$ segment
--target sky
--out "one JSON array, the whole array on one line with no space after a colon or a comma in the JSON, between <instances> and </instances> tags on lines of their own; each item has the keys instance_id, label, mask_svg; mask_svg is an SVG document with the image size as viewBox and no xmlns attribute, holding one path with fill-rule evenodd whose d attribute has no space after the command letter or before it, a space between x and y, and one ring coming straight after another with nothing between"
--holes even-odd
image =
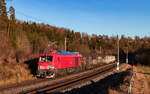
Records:
<instances>
[{"instance_id":1,"label":"sky","mask_svg":"<svg viewBox=\"0 0 150 94\"><path fill-rule=\"evenodd\" d=\"M101 35L115 36L118 34L119 36L123 35L132 37L136 36L143 37L150 37L150 0L13 0L11 1L7 1L7 7L13 6L15 8L16 12L16 18L23 21L34 21L38 23L43 23L48 24L59 27L70 28L68 29L73 30L76 32L84 32L89 34L90 35L94 34Z\"/></svg>"}]
</instances>

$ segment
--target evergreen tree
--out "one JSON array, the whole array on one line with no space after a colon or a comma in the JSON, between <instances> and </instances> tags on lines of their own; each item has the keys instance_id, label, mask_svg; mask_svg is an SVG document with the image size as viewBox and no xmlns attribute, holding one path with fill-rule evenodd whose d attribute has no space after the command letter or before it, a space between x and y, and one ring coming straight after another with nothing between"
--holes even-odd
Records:
<instances>
[{"instance_id":1,"label":"evergreen tree","mask_svg":"<svg viewBox=\"0 0 150 94\"><path fill-rule=\"evenodd\" d=\"M9 9L10 16L10 20L14 21L15 23L15 9L11 6Z\"/></svg>"},{"instance_id":2,"label":"evergreen tree","mask_svg":"<svg viewBox=\"0 0 150 94\"><path fill-rule=\"evenodd\" d=\"M5 0L0 0L0 15L5 18L8 19L7 14L7 12Z\"/></svg>"},{"instance_id":3,"label":"evergreen tree","mask_svg":"<svg viewBox=\"0 0 150 94\"><path fill-rule=\"evenodd\" d=\"M10 20L9 21L8 32L12 34L13 33L15 32L16 28L16 23L15 14L15 10L12 6L9 8Z\"/></svg>"},{"instance_id":4,"label":"evergreen tree","mask_svg":"<svg viewBox=\"0 0 150 94\"><path fill-rule=\"evenodd\" d=\"M1 27L0 25L0 30L7 30L8 19L6 5L5 0L0 0L0 21Z\"/></svg>"}]
</instances>

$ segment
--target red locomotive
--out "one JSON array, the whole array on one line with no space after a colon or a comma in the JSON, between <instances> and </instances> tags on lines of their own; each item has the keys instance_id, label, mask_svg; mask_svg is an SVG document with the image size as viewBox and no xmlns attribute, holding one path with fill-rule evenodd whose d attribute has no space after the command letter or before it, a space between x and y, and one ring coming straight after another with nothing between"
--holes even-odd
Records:
<instances>
[{"instance_id":1,"label":"red locomotive","mask_svg":"<svg viewBox=\"0 0 150 94\"><path fill-rule=\"evenodd\" d=\"M40 54L40 57L38 63L37 76L40 77L45 77L52 78L56 76L56 74L57 74L62 71L65 70L72 70L79 69L81 66L81 56L79 54L75 53L68 52L64 51L59 51L61 52L56 52L46 53Z\"/></svg>"}]
</instances>

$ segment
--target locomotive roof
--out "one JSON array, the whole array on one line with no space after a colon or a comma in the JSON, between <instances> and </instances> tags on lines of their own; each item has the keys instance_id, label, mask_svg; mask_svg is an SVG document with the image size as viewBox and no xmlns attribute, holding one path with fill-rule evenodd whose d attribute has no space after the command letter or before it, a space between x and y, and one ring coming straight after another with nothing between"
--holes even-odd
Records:
<instances>
[{"instance_id":1,"label":"locomotive roof","mask_svg":"<svg viewBox=\"0 0 150 94\"><path fill-rule=\"evenodd\" d=\"M57 55L55 54L60 55L77 55L79 54L67 51L61 50L60 52L56 52L46 53L39 54L42 56L44 56L46 54L52 54L55 55L53 54Z\"/></svg>"},{"instance_id":2,"label":"locomotive roof","mask_svg":"<svg viewBox=\"0 0 150 94\"><path fill-rule=\"evenodd\" d=\"M61 55L79 55L76 53L68 52L68 51L61 50L58 54Z\"/></svg>"}]
</instances>

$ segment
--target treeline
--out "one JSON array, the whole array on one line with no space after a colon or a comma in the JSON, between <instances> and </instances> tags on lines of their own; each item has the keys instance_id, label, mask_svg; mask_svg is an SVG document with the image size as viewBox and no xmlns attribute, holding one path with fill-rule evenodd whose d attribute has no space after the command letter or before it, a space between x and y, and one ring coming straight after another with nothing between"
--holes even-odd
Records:
<instances>
[{"instance_id":1,"label":"treeline","mask_svg":"<svg viewBox=\"0 0 150 94\"><path fill-rule=\"evenodd\" d=\"M87 54L96 53L104 55L110 54L111 55L116 55L117 53L117 36L108 37L107 35L98 35L92 34L94 35L89 35L86 33L74 32L74 30L72 30L65 28L61 28L42 23L38 24L34 22L24 22L16 19L15 16L15 10L12 5L7 12L6 4L5 0L1 0L0 3L0 54L0 58L1 58L7 62L21 62L32 57L37 56L40 54L38 53L46 52L51 49L55 49L59 50L61 49L65 49L64 45L65 41L65 36L67 39L67 49L68 51L79 52L86 55ZM146 37L140 39L137 35L134 39L130 37L125 37L123 34L120 39L120 48L122 52L122 53L126 54L128 52L134 54L134 60L133 58L131 59L137 62L140 60L136 61L136 57L140 57L140 54L137 54L140 48L141 49L149 49L150 45L150 38ZM138 63L149 65L150 62L145 63L141 63L141 61Z\"/></svg>"}]
</instances>

